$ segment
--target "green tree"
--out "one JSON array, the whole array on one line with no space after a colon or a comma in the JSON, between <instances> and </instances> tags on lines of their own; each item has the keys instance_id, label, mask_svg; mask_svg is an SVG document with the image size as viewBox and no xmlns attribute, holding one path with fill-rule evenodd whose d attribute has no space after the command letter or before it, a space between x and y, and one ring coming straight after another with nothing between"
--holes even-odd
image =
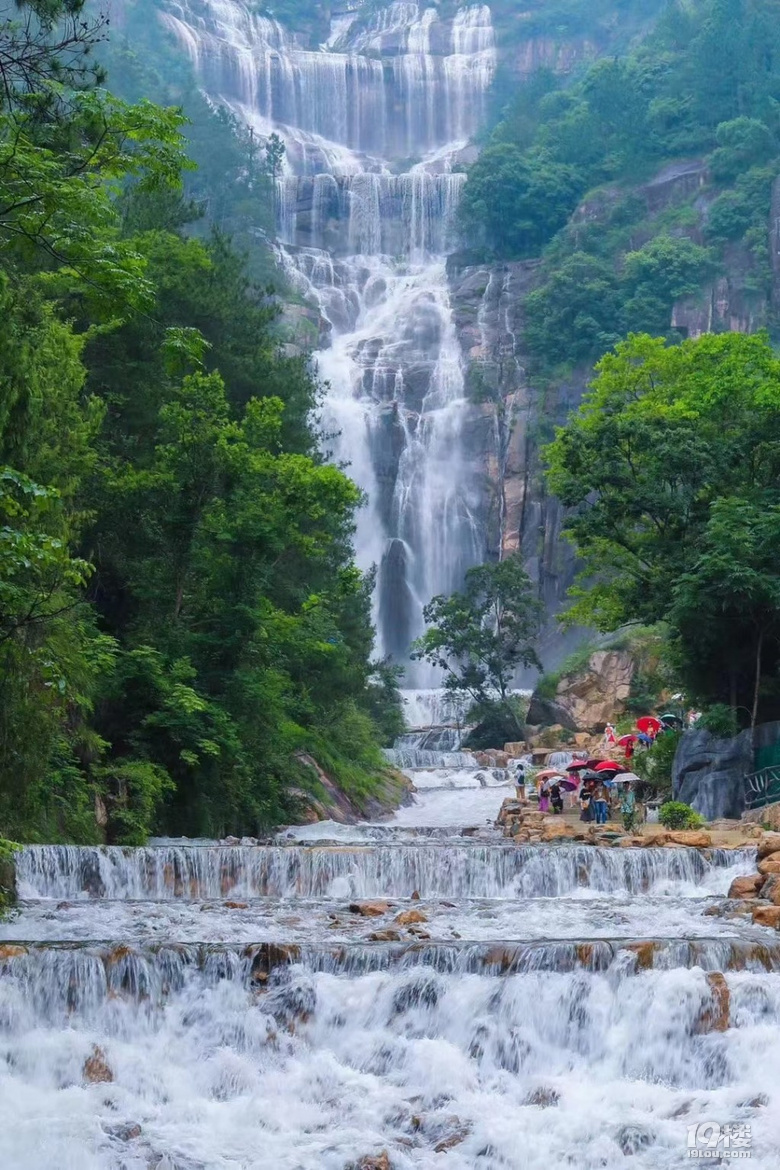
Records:
<instances>
[{"instance_id":1,"label":"green tree","mask_svg":"<svg viewBox=\"0 0 780 1170\"><path fill-rule=\"evenodd\" d=\"M775 667L765 639L774 622L769 558L758 555L775 521L780 454L780 365L765 336L708 336L667 349L663 341L635 335L601 360L596 381L582 406L547 449L550 486L570 509L569 530L584 564L570 618L608 630L628 622L669 620L682 674L696 694L710 701L728 701L749 711L756 708L756 671L743 669L745 653L770 673ZM771 626L762 626L762 612Z\"/></svg>"},{"instance_id":2,"label":"green tree","mask_svg":"<svg viewBox=\"0 0 780 1170\"><path fill-rule=\"evenodd\" d=\"M415 645L413 657L425 660L443 672L445 688L451 692L468 694L482 712L498 704L520 733L521 727L515 707L511 701L512 680L518 667L540 666L534 647L542 609L519 555L515 554L499 562L485 564L472 569L466 574L465 589L448 597L438 595L425 607L424 616L428 628Z\"/></svg>"}]
</instances>

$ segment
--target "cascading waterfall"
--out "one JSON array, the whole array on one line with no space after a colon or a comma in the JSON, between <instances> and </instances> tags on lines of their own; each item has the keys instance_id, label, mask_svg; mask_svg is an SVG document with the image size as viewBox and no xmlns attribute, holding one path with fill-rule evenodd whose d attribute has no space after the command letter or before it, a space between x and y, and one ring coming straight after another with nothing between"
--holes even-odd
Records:
<instances>
[{"instance_id":1,"label":"cascading waterfall","mask_svg":"<svg viewBox=\"0 0 780 1170\"><path fill-rule=\"evenodd\" d=\"M751 1127L754 1166L774 1170L778 1135L776 1084L766 1073L780 1060L780 945L775 934L703 914L737 875L755 868L755 851L593 847L573 844L516 848L496 836L487 843L428 828L428 804L421 800L407 825L332 827L358 837L348 844L221 845L169 842L143 848L28 846L16 858L19 914L0 924L0 1112L4 1167L14 1170L220 1169L340 1170L387 1150L392 1170L429 1170L444 1155L455 1170L546 1170L552 1164L618 1169L629 1154L638 1170L683 1165L688 1127L706 1121ZM468 833L468 792L463 790L461 822ZM493 793L493 816L507 787Z\"/></svg>"},{"instance_id":2,"label":"cascading waterfall","mask_svg":"<svg viewBox=\"0 0 780 1170\"><path fill-rule=\"evenodd\" d=\"M161 846L144 848L33 846L23 849L17 864L17 879L22 897L67 899L87 897L177 899L256 897L315 897L325 895L368 897L408 897L415 891L423 897L553 897L581 888L630 894L648 891L662 882L702 883L712 872L736 866L736 872L744 872L744 860L729 851L715 850L708 859L695 849L614 850L580 846L435 845L430 843L340 847L274 846L255 847Z\"/></svg>"},{"instance_id":3,"label":"cascading waterfall","mask_svg":"<svg viewBox=\"0 0 780 1170\"><path fill-rule=\"evenodd\" d=\"M406 664L411 685L436 682L432 670L407 660L410 644L422 630L422 608L432 596L458 588L467 569L484 558L484 500L479 451L469 452L465 433L474 408L467 402L462 357L450 306L445 259L456 243L455 216L464 176L458 158L481 122L496 59L490 9L484 5L464 6L449 17L425 2L356 6L354 13L335 18L325 44L316 46L240 0L163 0L163 18L195 65L201 84L212 99L224 102L261 134L278 131L287 145L287 174L279 180L279 226L288 272L301 291L318 302L329 338L318 356L319 372L327 387L322 418L336 460L346 465L369 501L357 520L356 553L361 567L378 566L375 613L380 652Z\"/></svg>"}]
</instances>

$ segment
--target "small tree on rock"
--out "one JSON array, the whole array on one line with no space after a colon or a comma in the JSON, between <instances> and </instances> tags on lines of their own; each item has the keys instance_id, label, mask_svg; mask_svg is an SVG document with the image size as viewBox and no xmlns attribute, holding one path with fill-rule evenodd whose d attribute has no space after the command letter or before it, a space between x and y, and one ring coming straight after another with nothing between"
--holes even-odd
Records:
<instances>
[{"instance_id":1,"label":"small tree on rock","mask_svg":"<svg viewBox=\"0 0 780 1170\"><path fill-rule=\"evenodd\" d=\"M412 657L424 660L444 671L444 688L453 693L467 693L482 712L499 706L517 733L522 734L522 725L511 695L513 677L518 667L540 666L535 647L542 608L519 555L513 555L502 561L475 567L467 573L463 592L434 597L423 612L428 629L414 645Z\"/></svg>"}]
</instances>

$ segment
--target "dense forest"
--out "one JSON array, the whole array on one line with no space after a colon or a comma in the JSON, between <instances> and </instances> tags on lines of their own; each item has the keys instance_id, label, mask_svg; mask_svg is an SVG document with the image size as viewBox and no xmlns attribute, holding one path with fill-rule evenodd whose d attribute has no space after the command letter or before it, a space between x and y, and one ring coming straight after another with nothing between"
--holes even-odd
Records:
<instances>
[{"instance_id":1,"label":"dense forest","mask_svg":"<svg viewBox=\"0 0 780 1170\"><path fill-rule=\"evenodd\" d=\"M628 332L669 335L673 304L683 298L696 295L707 280L733 269L744 270L744 293L759 306L769 298L771 279L767 230L772 185L780 163L780 7L775 0L704 0L691 4L673 0L625 54L599 59L572 78L542 68L514 91L470 173L461 208L468 239L481 241L483 255L500 259L542 258L542 276L527 305L527 343L537 377L598 358ZM641 188L668 163L700 161L702 180L670 205L651 210Z\"/></svg>"},{"instance_id":2,"label":"dense forest","mask_svg":"<svg viewBox=\"0 0 780 1170\"><path fill-rule=\"evenodd\" d=\"M324 460L316 425L317 387L304 360L280 346L277 299L262 279L272 271L261 229L272 222L273 187L265 158L229 118L207 106L184 75L168 75L168 87L189 88L190 123L174 107L151 104L148 93L173 97L120 37L107 53L107 20L78 0L30 0L14 8L1 24L0 205L2 332L0 394L0 832L14 839L138 842L152 830L194 834L252 833L291 813L299 790L317 786L312 756L358 800L370 792L384 772L379 743L392 737L401 722L395 675L373 659L369 580L353 566L351 536L360 493L342 472ZM110 89L113 60L125 98ZM259 240L248 259L241 242Z\"/></svg>"},{"instance_id":3,"label":"dense forest","mask_svg":"<svg viewBox=\"0 0 780 1170\"><path fill-rule=\"evenodd\" d=\"M770 249L772 191L780 170L780 4L775 0L671 0L624 52L597 60L566 77L541 68L510 94L469 175L460 214L478 259L531 262L536 283L523 308L530 380L541 398L562 379L588 382L594 362L601 360L582 406L545 450L549 486L570 509L567 524L583 568L565 619L604 631L655 624L664 646L663 682L707 708L722 731L780 716L780 593L774 555L778 519L780 372L775 354L777 293ZM674 328L676 306L701 328L725 335L685 341L686 327ZM720 321L713 312L717 281L727 305ZM762 328L767 332L748 338L729 330ZM658 194L657 175L669 179Z\"/></svg>"}]
</instances>

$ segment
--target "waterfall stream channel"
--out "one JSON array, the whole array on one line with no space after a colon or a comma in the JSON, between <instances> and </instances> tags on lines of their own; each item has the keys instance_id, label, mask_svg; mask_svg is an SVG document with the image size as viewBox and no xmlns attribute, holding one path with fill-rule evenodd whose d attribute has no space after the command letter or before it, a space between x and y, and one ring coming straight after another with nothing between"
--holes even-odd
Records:
<instances>
[{"instance_id":1,"label":"waterfall stream channel","mask_svg":"<svg viewBox=\"0 0 780 1170\"><path fill-rule=\"evenodd\" d=\"M686 1164L688 1127L706 1122L750 1128L752 1166L777 1168L780 1145L780 947L773 932L705 913L735 876L755 869L754 851L511 844L491 826L508 789L501 777L472 769L417 772L418 796L385 824L346 826L329 823L286 830L266 844L164 841L141 848L29 846L17 857L18 909L0 923L0 1128L3 1170L266 1170L343 1170L347 1167L543 1170L552 1166L672 1168Z\"/></svg>"}]
</instances>

